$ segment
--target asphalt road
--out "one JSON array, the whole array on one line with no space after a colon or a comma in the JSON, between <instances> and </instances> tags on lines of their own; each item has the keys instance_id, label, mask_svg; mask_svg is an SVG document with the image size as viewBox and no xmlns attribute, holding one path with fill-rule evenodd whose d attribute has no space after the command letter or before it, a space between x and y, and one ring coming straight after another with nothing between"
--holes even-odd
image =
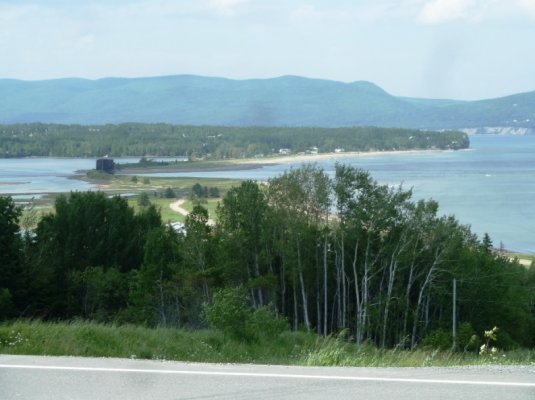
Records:
<instances>
[{"instance_id":1,"label":"asphalt road","mask_svg":"<svg viewBox=\"0 0 535 400\"><path fill-rule=\"evenodd\" d=\"M0 355L0 400L122 399L234 399L308 399L358 399L417 400L452 399L489 400L496 399L535 400L535 366L426 368L329 368L187 363L175 362L120 359L16 356Z\"/></svg>"}]
</instances>

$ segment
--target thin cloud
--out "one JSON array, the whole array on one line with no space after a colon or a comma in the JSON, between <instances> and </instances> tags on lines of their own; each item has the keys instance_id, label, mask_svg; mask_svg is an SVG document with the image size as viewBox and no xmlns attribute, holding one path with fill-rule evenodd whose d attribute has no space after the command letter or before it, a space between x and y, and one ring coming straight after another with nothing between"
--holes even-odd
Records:
<instances>
[{"instance_id":1,"label":"thin cloud","mask_svg":"<svg viewBox=\"0 0 535 400\"><path fill-rule=\"evenodd\" d=\"M490 20L510 20L535 16L535 0L428 0L420 3L420 7L417 15L417 19L424 24L439 24L462 20L472 22L480 22Z\"/></svg>"},{"instance_id":2,"label":"thin cloud","mask_svg":"<svg viewBox=\"0 0 535 400\"><path fill-rule=\"evenodd\" d=\"M469 17L476 5L476 0L433 0L433 1L426 3L418 15L418 19L422 22L428 24L435 24L455 20L465 19Z\"/></svg>"},{"instance_id":3,"label":"thin cloud","mask_svg":"<svg viewBox=\"0 0 535 400\"><path fill-rule=\"evenodd\" d=\"M535 0L516 0L516 2L518 5L520 7L526 11L527 11L533 15L535 16Z\"/></svg>"},{"instance_id":4,"label":"thin cloud","mask_svg":"<svg viewBox=\"0 0 535 400\"><path fill-rule=\"evenodd\" d=\"M304 4L292 10L291 15L292 20L301 21L311 20L334 21L365 22L373 22L390 18L398 14L399 8L396 3L388 1L389 2L378 3L359 6L331 7L321 7L311 4Z\"/></svg>"},{"instance_id":5,"label":"thin cloud","mask_svg":"<svg viewBox=\"0 0 535 400\"><path fill-rule=\"evenodd\" d=\"M0 21L4 22L15 21L40 11L41 9L38 5L22 5L4 4L0 4Z\"/></svg>"},{"instance_id":6,"label":"thin cloud","mask_svg":"<svg viewBox=\"0 0 535 400\"><path fill-rule=\"evenodd\" d=\"M237 7L249 2L249 0L210 0L208 3L208 7L217 11L222 14L231 16L236 14Z\"/></svg>"}]
</instances>

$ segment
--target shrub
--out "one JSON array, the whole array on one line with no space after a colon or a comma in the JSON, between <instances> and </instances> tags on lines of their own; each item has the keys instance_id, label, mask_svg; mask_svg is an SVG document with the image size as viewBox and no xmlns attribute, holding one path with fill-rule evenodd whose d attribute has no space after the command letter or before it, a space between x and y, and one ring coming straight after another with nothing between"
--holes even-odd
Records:
<instances>
[{"instance_id":1,"label":"shrub","mask_svg":"<svg viewBox=\"0 0 535 400\"><path fill-rule=\"evenodd\" d=\"M249 299L246 290L241 286L239 287L223 289L214 294L212 305L204 305L203 315L206 322L211 328L217 329L235 338L255 341L273 339L288 329L288 323L286 319L278 314L276 310L267 306L261 307L253 312L249 305Z\"/></svg>"},{"instance_id":2,"label":"shrub","mask_svg":"<svg viewBox=\"0 0 535 400\"><path fill-rule=\"evenodd\" d=\"M289 327L287 319L280 315L273 307L263 306L254 311L249 317L246 324L247 330L247 335L249 338L257 340L262 339L271 339L276 337L285 331L289 329Z\"/></svg>"},{"instance_id":3,"label":"shrub","mask_svg":"<svg viewBox=\"0 0 535 400\"><path fill-rule=\"evenodd\" d=\"M137 202L140 207L145 207L151 205L149 195L145 192L141 192L139 196L138 197Z\"/></svg>"},{"instance_id":4,"label":"shrub","mask_svg":"<svg viewBox=\"0 0 535 400\"><path fill-rule=\"evenodd\" d=\"M167 198L175 198L176 196L176 195L173 189L169 187L165 189L164 193L164 197Z\"/></svg>"},{"instance_id":5,"label":"shrub","mask_svg":"<svg viewBox=\"0 0 535 400\"><path fill-rule=\"evenodd\" d=\"M467 322L464 322L459 325L457 336L456 345L458 350L466 352L468 351L472 352L476 352L479 347L481 343L481 339L477 336L471 324Z\"/></svg>"},{"instance_id":6,"label":"shrub","mask_svg":"<svg viewBox=\"0 0 535 400\"><path fill-rule=\"evenodd\" d=\"M434 349L438 349L443 350L451 349L453 341L452 338L452 334L442 329L438 329L433 331L423 339L422 345L426 347L430 347Z\"/></svg>"},{"instance_id":7,"label":"shrub","mask_svg":"<svg viewBox=\"0 0 535 400\"><path fill-rule=\"evenodd\" d=\"M248 299L244 287L236 287L232 288L222 289L216 292L213 296L213 301L211 305L204 305L203 310L204 319L211 328L219 329L226 334L242 339L246 337L246 323L251 314L248 304Z\"/></svg>"}]
</instances>

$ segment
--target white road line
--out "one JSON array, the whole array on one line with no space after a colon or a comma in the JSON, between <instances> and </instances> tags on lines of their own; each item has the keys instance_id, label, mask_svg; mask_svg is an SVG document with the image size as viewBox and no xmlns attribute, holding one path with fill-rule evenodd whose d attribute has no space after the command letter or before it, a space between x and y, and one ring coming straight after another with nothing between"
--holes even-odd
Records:
<instances>
[{"instance_id":1,"label":"white road line","mask_svg":"<svg viewBox=\"0 0 535 400\"><path fill-rule=\"evenodd\" d=\"M229 372L174 370L114 368L80 367L57 366L37 365L20 365L0 364L0 368L7 369L50 370L63 371L102 372L129 373L140 373L157 374L180 375L218 376L237 377L247 377L270 378L323 380L358 381L381 382L412 383L435 384L460 385L497 386L516 387L531 387L535 388L535 383L521 382L476 381L464 380L395 378L380 377L319 375L289 374L265 373Z\"/></svg>"}]
</instances>

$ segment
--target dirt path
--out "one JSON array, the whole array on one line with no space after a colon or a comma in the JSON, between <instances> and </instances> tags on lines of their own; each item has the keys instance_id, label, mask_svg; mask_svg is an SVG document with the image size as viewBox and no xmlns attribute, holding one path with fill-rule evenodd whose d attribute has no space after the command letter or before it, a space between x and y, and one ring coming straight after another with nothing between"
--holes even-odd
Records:
<instances>
[{"instance_id":1,"label":"dirt path","mask_svg":"<svg viewBox=\"0 0 535 400\"><path fill-rule=\"evenodd\" d=\"M169 206L172 210L181 214L182 215L186 216L190 213L188 211L181 207L181 206L185 201L184 199L180 199L176 201L169 204Z\"/></svg>"},{"instance_id":2,"label":"dirt path","mask_svg":"<svg viewBox=\"0 0 535 400\"><path fill-rule=\"evenodd\" d=\"M169 206L172 210L177 212L184 216L187 216L190 212L180 206L186 201L183 199L178 199L178 200L169 204ZM215 225L215 221L211 219L208 219L207 223L210 227Z\"/></svg>"}]
</instances>

